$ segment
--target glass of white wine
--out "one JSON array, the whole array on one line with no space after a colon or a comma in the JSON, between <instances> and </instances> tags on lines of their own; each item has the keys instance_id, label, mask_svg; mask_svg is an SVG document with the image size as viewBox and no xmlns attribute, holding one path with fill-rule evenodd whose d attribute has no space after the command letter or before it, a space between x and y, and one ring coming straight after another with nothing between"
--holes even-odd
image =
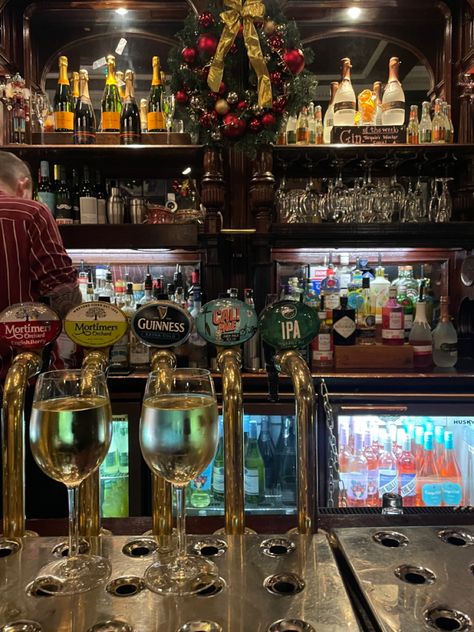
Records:
<instances>
[{"instance_id":1,"label":"glass of white wine","mask_svg":"<svg viewBox=\"0 0 474 632\"><path fill-rule=\"evenodd\" d=\"M167 144L170 144L170 135L173 124L173 120L175 111L175 98L174 94L162 92L162 111L165 119L165 123L167 131Z\"/></svg>"},{"instance_id":2,"label":"glass of white wine","mask_svg":"<svg viewBox=\"0 0 474 632\"><path fill-rule=\"evenodd\" d=\"M79 553L78 508L78 486L101 465L110 446L112 427L112 413L105 375L100 371L86 380L79 370L49 371L39 376L36 384L30 423L30 442L33 455L38 465L48 476L66 485L68 494L69 526L68 556L60 560L51 562L40 570L39 576L52 578L51 593L64 595L85 592L95 587L110 576L111 566L107 559L100 556ZM44 591L49 592L46 584Z\"/></svg>"},{"instance_id":3,"label":"glass of white wine","mask_svg":"<svg viewBox=\"0 0 474 632\"><path fill-rule=\"evenodd\" d=\"M156 593L186 595L193 594L213 584L219 571L214 563L201 557L187 554L185 524L185 498L186 486L208 466L216 452L218 441L218 412L213 380L208 370L190 369L175 369L165 393L159 371L150 373L146 387L141 416L139 433L141 449L145 461L152 472L162 477L173 485L176 495L176 507L178 542L178 552L171 558L153 563L144 574L145 582L148 588Z\"/></svg>"}]
</instances>

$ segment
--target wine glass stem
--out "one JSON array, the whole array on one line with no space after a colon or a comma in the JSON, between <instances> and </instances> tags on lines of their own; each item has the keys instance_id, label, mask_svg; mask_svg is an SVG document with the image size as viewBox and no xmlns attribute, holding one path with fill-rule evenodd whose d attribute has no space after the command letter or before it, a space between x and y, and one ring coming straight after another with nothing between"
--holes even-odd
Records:
<instances>
[{"instance_id":1,"label":"wine glass stem","mask_svg":"<svg viewBox=\"0 0 474 632\"><path fill-rule=\"evenodd\" d=\"M178 557L183 559L186 555L186 539L185 520L186 516L185 499L185 488L181 487L175 487L176 499L177 524L178 544Z\"/></svg>"},{"instance_id":2,"label":"wine glass stem","mask_svg":"<svg viewBox=\"0 0 474 632\"><path fill-rule=\"evenodd\" d=\"M67 487L68 497L69 523L69 538L68 542L69 546L69 558L78 555L79 551L79 487Z\"/></svg>"}]
</instances>

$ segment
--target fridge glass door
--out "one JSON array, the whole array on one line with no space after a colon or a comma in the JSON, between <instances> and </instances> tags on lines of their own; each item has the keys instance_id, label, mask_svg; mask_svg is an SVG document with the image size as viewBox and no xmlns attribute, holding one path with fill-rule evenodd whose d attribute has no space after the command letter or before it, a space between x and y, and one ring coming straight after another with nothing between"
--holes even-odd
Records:
<instances>
[{"instance_id":1,"label":"fridge glass door","mask_svg":"<svg viewBox=\"0 0 474 632\"><path fill-rule=\"evenodd\" d=\"M129 517L129 430L128 415L113 415L112 429L113 428L111 444L108 452L100 468L100 498L101 514L103 518Z\"/></svg>"}]
</instances>

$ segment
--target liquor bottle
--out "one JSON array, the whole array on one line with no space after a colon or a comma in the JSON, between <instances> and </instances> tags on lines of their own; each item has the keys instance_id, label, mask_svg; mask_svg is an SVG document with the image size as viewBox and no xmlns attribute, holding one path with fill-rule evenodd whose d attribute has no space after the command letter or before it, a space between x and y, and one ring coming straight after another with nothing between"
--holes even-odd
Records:
<instances>
[{"instance_id":1,"label":"liquor bottle","mask_svg":"<svg viewBox=\"0 0 474 632\"><path fill-rule=\"evenodd\" d=\"M341 306L333 310L333 334L334 346L343 346L354 345L356 341L356 333L355 310L347 307L347 296L341 296L340 300Z\"/></svg>"},{"instance_id":2,"label":"liquor bottle","mask_svg":"<svg viewBox=\"0 0 474 632\"><path fill-rule=\"evenodd\" d=\"M257 331L254 336L244 344L243 353L243 365L245 370L252 371L254 372L260 370L260 338ZM253 290L247 287L244 291L244 302L254 310L254 305Z\"/></svg>"},{"instance_id":3,"label":"liquor bottle","mask_svg":"<svg viewBox=\"0 0 474 632\"><path fill-rule=\"evenodd\" d=\"M165 126L161 102L163 89L160 72L160 60L158 56L154 56L152 59L152 68L153 72L152 76L152 80L148 102L147 126L149 133L160 132L165 131Z\"/></svg>"},{"instance_id":4,"label":"liquor bottle","mask_svg":"<svg viewBox=\"0 0 474 632\"><path fill-rule=\"evenodd\" d=\"M324 140L323 138L324 130L322 119L322 110L320 105L317 105L314 109L314 144L318 145L323 144Z\"/></svg>"},{"instance_id":5,"label":"liquor bottle","mask_svg":"<svg viewBox=\"0 0 474 632\"><path fill-rule=\"evenodd\" d=\"M440 320L432 333L433 345L433 358L434 362L437 367L454 367L458 358L458 353L457 349L458 337L448 312L449 300L447 296L440 297Z\"/></svg>"},{"instance_id":6,"label":"liquor bottle","mask_svg":"<svg viewBox=\"0 0 474 632\"><path fill-rule=\"evenodd\" d=\"M446 143L446 137L449 130L447 129L448 125L446 118L442 112L442 99L435 99L435 112L432 121L432 143L438 144L442 144Z\"/></svg>"},{"instance_id":7,"label":"liquor bottle","mask_svg":"<svg viewBox=\"0 0 474 632\"><path fill-rule=\"evenodd\" d=\"M398 493L398 476L396 458L393 452L392 445L392 440L388 434L384 441L384 447L379 459L379 497L381 500L385 493Z\"/></svg>"},{"instance_id":8,"label":"liquor bottle","mask_svg":"<svg viewBox=\"0 0 474 632\"><path fill-rule=\"evenodd\" d=\"M296 143L305 145L309 144L309 140L310 132L309 125L308 108L304 106L303 107L300 112L297 120L296 131Z\"/></svg>"},{"instance_id":9,"label":"liquor bottle","mask_svg":"<svg viewBox=\"0 0 474 632\"><path fill-rule=\"evenodd\" d=\"M196 331L194 326L189 339L189 366L191 367L206 368L208 364L207 357L207 343ZM190 314L194 322L201 310L202 298L201 290L198 284L195 284L193 288L193 294L192 309L190 310Z\"/></svg>"},{"instance_id":10,"label":"liquor bottle","mask_svg":"<svg viewBox=\"0 0 474 632\"><path fill-rule=\"evenodd\" d=\"M330 99L328 107L325 113L323 124L323 140L325 144L331 144L331 134L334 124L334 103L335 95L339 86L339 82L331 82L330 87Z\"/></svg>"},{"instance_id":11,"label":"liquor bottle","mask_svg":"<svg viewBox=\"0 0 474 632\"><path fill-rule=\"evenodd\" d=\"M60 132L72 132L74 127L74 111L71 90L67 72L68 64L68 60L66 56L59 56L59 75L58 82L54 98L54 103L53 107L54 113L54 121L55 131Z\"/></svg>"},{"instance_id":12,"label":"liquor bottle","mask_svg":"<svg viewBox=\"0 0 474 632\"><path fill-rule=\"evenodd\" d=\"M354 452L349 459L347 478L347 506L352 507L359 507L367 505L368 484L368 465L367 460L363 453L362 434L356 433L354 439Z\"/></svg>"},{"instance_id":13,"label":"liquor bottle","mask_svg":"<svg viewBox=\"0 0 474 632\"><path fill-rule=\"evenodd\" d=\"M442 502L442 489L439 478L439 473L435 462L433 448L433 434L429 432L425 432L424 437L424 456L419 470L417 474L417 506L441 506Z\"/></svg>"},{"instance_id":14,"label":"liquor bottle","mask_svg":"<svg viewBox=\"0 0 474 632\"><path fill-rule=\"evenodd\" d=\"M405 436L404 442L402 447L402 451L397 461L398 474L399 480L399 488L398 492L402 497L404 506L416 506L417 495L416 488L416 460L411 450L411 440L409 436Z\"/></svg>"},{"instance_id":15,"label":"liquor bottle","mask_svg":"<svg viewBox=\"0 0 474 632\"><path fill-rule=\"evenodd\" d=\"M389 295L390 282L385 277L385 270L381 264L381 259L376 269L376 274L375 278L370 285L370 293L372 308L375 314L376 324L380 326L382 322L382 311L383 305L387 302Z\"/></svg>"},{"instance_id":16,"label":"liquor bottle","mask_svg":"<svg viewBox=\"0 0 474 632\"><path fill-rule=\"evenodd\" d=\"M129 342L130 338L128 331L112 348L110 354L110 364L125 369L130 366L130 346ZM123 295L120 299L116 299L116 303L124 313L126 315L129 325L133 317L135 311L134 308L133 285L129 282L125 288L121 288L124 290ZM116 284L116 289L119 290L118 281Z\"/></svg>"},{"instance_id":17,"label":"liquor bottle","mask_svg":"<svg viewBox=\"0 0 474 632\"><path fill-rule=\"evenodd\" d=\"M281 459L280 478L279 482L281 486L282 500L282 505L294 507L296 505L297 483L297 470L296 447L296 440L293 427L293 419L288 418L288 433L285 439L283 449L279 452L276 450L278 454L277 458Z\"/></svg>"},{"instance_id":18,"label":"liquor bottle","mask_svg":"<svg viewBox=\"0 0 474 632\"><path fill-rule=\"evenodd\" d=\"M215 458L213 463L212 480L211 485L213 500L218 503L222 503L224 500L225 486L225 474L224 451L224 444L223 421L221 417L219 420L219 440Z\"/></svg>"},{"instance_id":19,"label":"liquor bottle","mask_svg":"<svg viewBox=\"0 0 474 632\"><path fill-rule=\"evenodd\" d=\"M389 61L389 77L383 94L382 105L382 125L388 125L403 126L405 119L405 96L400 82L398 77L399 57L392 57Z\"/></svg>"},{"instance_id":20,"label":"liquor bottle","mask_svg":"<svg viewBox=\"0 0 474 632\"><path fill-rule=\"evenodd\" d=\"M361 294L363 301L362 305L357 309L357 320L358 334L357 343L364 345L368 345L375 344L376 340L376 321L375 310L372 303L370 290L371 280L367 277L363 277Z\"/></svg>"},{"instance_id":21,"label":"liquor bottle","mask_svg":"<svg viewBox=\"0 0 474 632\"><path fill-rule=\"evenodd\" d=\"M290 115L287 120L286 133L286 144L290 145L291 144L296 144L297 140L296 132L297 128L297 117L293 115Z\"/></svg>"},{"instance_id":22,"label":"liquor bottle","mask_svg":"<svg viewBox=\"0 0 474 632\"><path fill-rule=\"evenodd\" d=\"M258 441L257 420L250 420L249 425L249 433L246 445L244 460L244 485L245 503L252 505L257 505L261 503L264 498L265 486L265 465L259 449Z\"/></svg>"},{"instance_id":23,"label":"liquor bottle","mask_svg":"<svg viewBox=\"0 0 474 632\"><path fill-rule=\"evenodd\" d=\"M80 187L79 180L79 176L77 168L72 168L71 189L71 198L73 218L73 224L80 224L79 192Z\"/></svg>"},{"instance_id":24,"label":"liquor bottle","mask_svg":"<svg viewBox=\"0 0 474 632\"><path fill-rule=\"evenodd\" d=\"M344 58L341 60L342 68L342 79L336 92L334 99L334 126L354 126L356 106L356 100L355 93L353 89L350 76L351 62L349 58Z\"/></svg>"},{"instance_id":25,"label":"liquor bottle","mask_svg":"<svg viewBox=\"0 0 474 632\"><path fill-rule=\"evenodd\" d=\"M67 183L65 166L61 165L59 169L59 184L55 193L55 213L54 213L57 224L64 225L69 224L73 224L73 214L71 197L71 193Z\"/></svg>"},{"instance_id":26,"label":"liquor bottle","mask_svg":"<svg viewBox=\"0 0 474 632\"><path fill-rule=\"evenodd\" d=\"M340 284L335 272L333 265L329 264L327 271L326 276L321 283L321 293L324 297L326 311L329 324L332 324L333 320L333 310L338 308L340 304Z\"/></svg>"},{"instance_id":27,"label":"liquor bottle","mask_svg":"<svg viewBox=\"0 0 474 632\"><path fill-rule=\"evenodd\" d=\"M116 71L115 74L118 91L122 104L125 97L125 88L124 73L121 71Z\"/></svg>"},{"instance_id":28,"label":"liquor bottle","mask_svg":"<svg viewBox=\"0 0 474 632\"><path fill-rule=\"evenodd\" d=\"M340 258L340 264L336 271L336 274L339 280L340 290L347 290L352 280L352 271L349 264L350 260L350 257L348 253L341 253Z\"/></svg>"},{"instance_id":29,"label":"liquor bottle","mask_svg":"<svg viewBox=\"0 0 474 632\"><path fill-rule=\"evenodd\" d=\"M104 297L109 297L111 301L115 296L115 289L113 281L113 277L112 273L109 268L106 272L105 283L102 289L101 287L99 299L100 301Z\"/></svg>"},{"instance_id":30,"label":"liquor bottle","mask_svg":"<svg viewBox=\"0 0 474 632\"><path fill-rule=\"evenodd\" d=\"M409 342L413 349L414 354L413 359L415 369L430 369L433 365L432 337L431 330L426 318L426 304L422 299L416 303L416 308L415 319L409 337Z\"/></svg>"},{"instance_id":31,"label":"liquor bottle","mask_svg":"<svg viewBox=\"0 0 474 632\"><path fill-rule=\"evenodd\" d=\"M125 96L120 117L120 143L124 145L137 144L141 142L141 136L140 113L135 99L134 90L134 74L132 70L127 70L125 74L125 81L126 85L125 92Z\"/></svg>"},{"instance_id":32,"label":"liquor bottle","mask_svg":"<svg viewBox=\"0 0 474 632\"><path fill-rule=\"evenodd\" d=\"M80 80L79 73L75 71L72 74L72 85L71 90L73 105L73 111L75 111L75 108L80 95L80 91L79 82Z\"/></svg>"},{"instance_id":33,"label":"liquor bottle","mask_svg":"<svg viewBox=\"0 0 474 632\"><path fill-rule=\"evenodd\" d=\"M377 126L382 126L382 81L377 81L373 83L373 92L375 96L375 105L376 109L375 124Z\"/></svg>"},{"instance_id":34,"label":"liquor bottle","mask_svg":"<svg viewBox=\"0 0 474 632\"><path fill-rule=\"evenodd\" d=\"M446 134L446 143L454 143L454 126L452 121L451 112L451 105L445 102L444 109L444 113L448 124Z\"/></svg>"},{"instance_id":35,"label":"liquor bottle","mask_svg":"<svg viewBox=\"0 0 474 632\"><path fill-rule=\"evenodd\" d=\"M333 340L331 327L328 325L327 318L327 312L325 308L325 298L323 294L320 299L319 309L318 313L320 325L318 334L311 343L312 369L316 369L333 365Z\"/></svg>"},{"instance_id":36,"label":"liquor bottle","mask_svg":"<svg viewBox=\"0 0 474 632\"><path fill-rule=\"evenodd\" d=\"M81 291L82 300L84 303L87 299L87 294L88 274L84 267L84 260L81 260L80 265L78 272L78 282L80 293Z\"/></svg>"},{"instance_id":37,"label":"liquor bottle","mask_svg":"<svg viewBox=\"0 0 474 632\"><path fill-rule=\"evenodd\" d=\"M308 144L312 145L316 144L316 128L315 111L315 107L313 103L314 102L310 102L308 109Z\"/></svg>"},{"instance_id":38,"label":"liquor bottle","mask_svg":"<svg viewBox=\"0 0 474 632\"><path fill-rule=\"evenodd\" d=\"M408 340L413 324L413 320L415 308L414 307L414 303L411 297L407 293L406 287L403 284L398 286L397 297L397 303L403 307L404 320L405 340Z\"/></svg>"},{"instance_id":39,"label":"liquor bottle","mask_svg":"<svg viewBox=\"0 0 474 632\"><path fill-rule=\"evenodd\" d=\"M389 290L389 298L382 309L382 340L383 344L392 345L404 345L404 320L403 307L397 303L397 289L392 287Z\"/></svg>"},{"instance_id":40,"label":"liquor bottle","mask_svg":"<svg viewBox=\"0 0 474 632\"><path fill-rule=\"evenodd\" d=\"M46 161L40 161L40 181L38 187L38 200L49 208L53 217L55 212L55 193L51 184L50 179L49 163Z\"/></svg>"},{"instance_id":41,"label":"liquor bottle","mask_svg":"<svg viewBox=\"0 0 474 632\"><path fill-rule=\"evenodd\" d=\"M82 68L79 73L79 97L76 103L74 114L74 134L73 139L75 144L94 144L96 141L96 123L95 114L89 94L88 79L88 71Z\"/></svg>"},{"instance_id":42,"label":"liquor bottle","mask_svg":"<svg viewBox=\"0 0 474 632\"><path fill-rule=\"evenodd\" d=\"M147 133L148 129L147 125L148 125L147 121L148 115L148 102L146 98L141 98L139 107L140 113L140 119L141 133Z\"/></svg>"},{"instance_id":43,"label":"liquor bottle","mask_svg":"<svg viewBox=\"0 0 474 632\"><path fill-rule=\"evenodd\" d=\"M96 169L95 176L95 184L94 189L96 196L97 204L98 224L107 224L107 200L108 198L107 191L103 182L100 171Z\"/></svg>"},{"instance_id":44,"label":"liquor bottle","mask_svg":"<svg viewBox=\"0 0 474 632\"><path fill-rule=\"evenodd\" d=\"M96 194L91 183L88 166L84 164L83 171L83 180L79 192L79 201L80 223L83 224L97 224L98 219Z\"/></svg>"},{"instance_id":45,"label":"liquor bottle","mask_svg":"<svg viewBox=\"0 0 474 632\"><path fill-rule=\"evenodd\" d=\"M268 416L262 416L261 421L261 428L258 440L258 447L264 463L265 471L265 494L272 494L275 486L275 447L270 432L270 421Z\"/></svg>"},{"instance_id":46,"label":"liquor bottle","mask_svg":"<svg viewBox=\"0 0 474 632\"><path fill-rule=\"evenodd\" d=\"M410 105L410 113L408 127L407 125L406 138L407 144L419 144L419 133L418 110L418 105Z\"/></svg>"},{"instance_id":47,"label":"liquor bottle","mask_svg":"<svg viewBox=\"0 0 474 632\"><path fill-rule=\"evenodd\" d=\"M349 462L352 455L348 445L347 430L345 426L340 426L339 431L338 467L339 471L339 485L338 506L342 507L347 505L347 493L349 480L348 476L349 472Z\"/></svg>"},{"instance_id":48,"label":"liquor bottle","mask_svg":"<svg viewBox=\"0 0 474 632\"><path fill-rule=\"evenodd\" d=\"M413 277L413 267L409 265L404 266L398 266L398 277L391 283L391 287L394 287L398 289L401 284L405 287L407 295L414 301L418 300L419 290L419 284L417 280Z\"/></svg>"},{"instance_id":49,"label":"liquor bottle","mask_svg":"<svg viewBox=\"0 0 474 632\"><path fill-rule=\"evenodd\" d=\"M280 125L279 126L276 144L279 145L285 145L287 144L286 139L286 130L287 126L288 116L287 114L284 114L281 119Z\"/></svg>"},{"instance_id":50,"label":"liquor bottle","mask_svg":"<svg viewBox=\"0 0 474 632\"><path fill-rule=\"evenodd\" d=\"M368 471L367 502L367 506L378 506L378 494L379 472L379 460L378 455L372 444L371 434L370 430L367 430L364 435L364 447L363 454L367 461Z\"/></svg>"},{"instance_id":51,"label":"liquor bottle","mask_svg":"<svg viewBox=\"0 0 474 632\"><path fill-rule=\"evenodd\" d=\"M144 295L140 302L141 307L142 306L155 300L153 294L153 278L148 268L145 278L143 288L144 286Z\"/></svg>"},{"instance_id":52,"label":"liquor bottle","mask_svg":"<svg viewBox=\"0 0 474 632\"><path fill-rule=\"evenodd\" d=\"M112 55L107 55L107 66L108 68L106 82L101 105L102 114L101 123L101 132L120 132L120 119L122 108L122 103L117 85L115 73L115 57Z\"/></svg>"},{"instance_id":53,"label":"liquor bottle","mask_svg":"<svg viewBox=\"0 0 474 632\"><path fill-rule=\"evenodd\" d=\"M449 431L444 432L445 446L445 456L439 469L439 473L441 482L443 502L443 506L459 506L463 504L463 488L462 475L455 456L453 437L453 433Z\"/></svg>"},{"instance_id":54,"label":"liquor bottle","mask_svg":"<svg viewBox=\"0 0 474 632\"><path fill-rule=\"evenodd\" d=\"M422 112L421 119L419 125L419 143L427 144L432 142L432 124L430 112L430 103L426 101L422 103Z\"/></svg>"}]
</instances>

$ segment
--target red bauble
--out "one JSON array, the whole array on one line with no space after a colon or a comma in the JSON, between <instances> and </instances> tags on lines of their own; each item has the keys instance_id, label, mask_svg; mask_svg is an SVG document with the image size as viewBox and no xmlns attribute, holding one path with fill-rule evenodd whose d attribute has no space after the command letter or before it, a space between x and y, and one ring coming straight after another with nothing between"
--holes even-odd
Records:
<instances>
[{"instance_id":1,"label":"red bauble","mask_svg":"<svg viewBox=\"0 0 474 632\"><path fill-rule=\"evenodd\" d=\"M214 34L210 33L204 33L199 36L198 43L198 48L200 52L206 55L210 56L214 55L217 48L218 42L217 38Z\"/></svg>"},{"instance_id":2,"label":"red bauble","mask_svg":"<svg viewBox=\"0 0 474 632\"><path fill-rule=\"evenodd\" d=\"M305 65L305 61L303 52L299 49L289 49L284 52L283 56L283 60L285 64L292 74L297 75L303 70Z\"/></svg>"},{"instance_id":3,"label":"red bauble","mask_svg":"<svg viewBox=\"0 0 474 632\"><path fill-rule=\"evenodd\" d=\"M227 89L227 88L224 82L221 82L218 91L219 95L221 95L225 93Z\"/></svg>"},{"instance_id":4,"label":"red bauble","mask_svg":"<svg viewBox=\"0 0 474 632\"><path fill-rule=\"evenodd\" d=\"M213 92L214 91L209 91L208 93L208 97L216 102L220 97L219 93Z\"/></svg>"},{"instance_id":5,"label":"red bauble","mask_svg":"<svg viewBox=\"0 0 474 632\"><path fill-rule=\"evenodd\" d=\"M283 46L284 45L284 41L281 35L275 33L271 35L270 35L268 39L268 41L271 47L276 50L280 50Z\"/></svg>"},{"instance_id":6,"label":"red bauble","mask_svg":"<svg viewBox=\"0 0 474 632\"><path fill-rule=\"evenodd\" d=\"M199 15L198 20L199 26L203 29L208 29L215 24L214 16L210 12L206 11Z\"/></svg>"},{"instance_id":7,"label":"red bauble","mask_svg":"<svg viewBox=\"0 0 474 632\"><path fill-rule=\"evenodd\" d=\"M277 113L283 113L286 107L287 101L287 96L285 95L280 95L275 99L273 100L272 107L273 111Z\"/></svg>"},{"instance_id":8,"label":"red bauble","mask_svg":"<svg viewBox=\"0 0 474 632\"><path fill-rule=\"evenodd\" d=\"M181 54L183 61L190 65L194 64L195 60L196 60L197 52L196 48L190 47L186 47L182 50Z\"/></svg>"},{"instance_id":9,"label":"red bauble","mask_svg":"<svg viewBox=\"0 0 474 632\"><path fill-rule=\"evenodd\" d=\"M201 116L199 120L201 126L207 129L211 128L216 122L218 117L217 118L217 114L214 110L210 112L204 112Z\"/></svg>"},{"instance_id":10,"label":"red bauble","mask_svg":"<svg viewBox=\"0 0 474 632\"><path fill-rule=\"evenodd\" d=\"M224 117L223 121L224 125L223 129L223 133L226 137L231 138L238 138L244 134L246 127L246 122L234 114L230 113Z\"/></svg>"},{"instance_id":11,"label":"red bauble","mask_svg":"<svg viewBox=\"0 0 474 632\"><path fill-rule=\"evenodd\" d=\"M263 126L267 129L271 129L275 127L276 125L276 118L274 114L272 113L267 113L263 115L262 120Z\"/></svg>"},{"instance_id":12,"label":"red bauble","mask_svg":"<svg viewBox=\"0 0 474 632\"><path fill-rule=\"evenodd\" d=\"M271 83L279 87L283 84L283 77L281 72L279 71L275 71L270 73L270 77Z\"/></svg>"},{"instance_id":13,"label":"red bauble","mask_svg":"<svg viewBox=\"0 0 474 632\"><path fill-rule=\"evenodd\" d=\"M176 92L175 98L177 103L181 105L184 105L188 103L189 99L189 96L184 90L180 90Z\"/></svg>"},{"instance_id":14,"label":"red bauble","mask_svg":"<svg viewBox=\"0 0 474 632\"><path fill-rule=\"evenodd\" d=\"M237 110L241 111L245 111L248 107L248 103L244 100L237 103Z\"/></svg>"},{"instance_id":15,"label":"red bauble","mask_svg":"<svg viewBox=\"0 0 474 632\"><path fill-rule=\"evenodd\" d=\"M249 124L249 128L252 133L258 133L261 129L262 125L262 121L258 118L255 118L251 120Z\"/></svg>"}]
</instances>

